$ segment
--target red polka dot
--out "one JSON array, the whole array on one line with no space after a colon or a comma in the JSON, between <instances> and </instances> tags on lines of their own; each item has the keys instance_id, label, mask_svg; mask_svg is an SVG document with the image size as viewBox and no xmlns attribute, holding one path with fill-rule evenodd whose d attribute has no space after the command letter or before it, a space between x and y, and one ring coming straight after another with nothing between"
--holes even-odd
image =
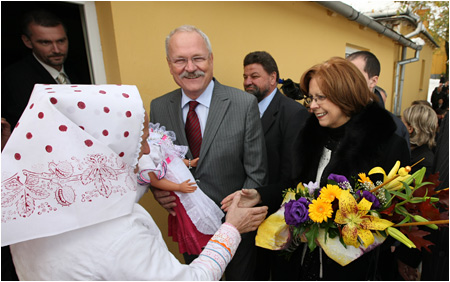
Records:
<instances>
[{"instance_id":1,"label":"red polka dot","mask_svg":"<svg viewBox=\"0 0 450 282\"><path fill-rule=\"evenodd\" d=\"M48 145L45 147L45 150L49 153L51 153L53 149L52 146Z\"/></svg>"},{"instance_id":2,"label":"red polka dot","mask_svg":"<svg viewBox=\"0 0 450 282\"><path fill-rule=\"evenodd\" d=\"M57 93L54 91L48 91L48 93Z\"/></svg>"},{"instance_id":3,"label":"red polka dot","mask_svg":"<svg viewBox=\"0 0 450 282\"><path fill-rule=\"evenodd\" d=\"M27 140L28 139L31 139L33 137L32 133L28 132L26 135Z\"/></svg>"},{"instance_id":4,"label":"red polka dot","mask_svg":"<svg viewBox=\"0 0 450 282\"><path fill-rule=\"evenodd\" d=\"M109 113L110 111L111 110L107 107L104 107L104 111L105 113Z\"/></svg>"},{"instance_id":5,"label":"red polka dot","mask_svg":"<svg viewBox=\"0 0 450 282\"><path fill-rule=\"evenodd\" d=\"M106 91L102 90L100 90L99 93L102 94L106 94Z\"/></svg>"},{"instance_id":6,"label":"red polka dot","mask_svg":"<svg viewBox=\"0 0 450 282\"><path fill-rule=\"evenodd\" d=\"M34 107L34 103L30 105L30 109L32 109Z\"/></svg>"},{"instance_id":7,"label":"red polka dot","mask_svg":"<svg viewBox=\"0 0 450 282\"><path fill-rule=\"evenodd\" d=\"M85 103L80 101L81 102L77 102L79 103L77 104L80 109L85 109L86 106Z\"/></svg>"},{"instance_id":8,"label":"red polka dot","mask_svg":"<svg viewBox=\"0 0 450 282\"><path fill-rule=\"evenodd\" d=\"M83 130L84 130L86 129L82 126L78 126Z\"/></svg>"},{"instance_id":9,"label":"red polka dot","mask_svg":"<svg viewBox=\"0 0 450 282\"><path fill-rule=\"evenodd\" d=\"M70 87L79 87L77 85L73 85Z\"/></svg>"},{"instance_id":10,"label":"red polka dot","mask_svg":"<svg viewBox=\"0 0 450 282\"><path fill-rule=\"evenodd\" d=\"M19 153L15 153L14 157L16 160L20 160L21 159L21 155Z\"/></svg>"},{"instance_id":11,"label":"red polka dot","mask_svg":"<svg viewBox=\"0 0 450 282\"><path fill-rule=\"evenodd\" d=\"M119 157L123 157L124 156L124 152L121 152L119 155Z\"/></svg>"},{"instance_id":12,"label":"red polka dot","mask_svg":"<svg viewBox=\"0 0 450 282\"><path fill-rule=\"evenodd\" d=\"M57 103L57 99L53 97L51 99L50 97L50 101L52 104L56 104Z\"/></svg>"},{"instance_id":13,"label":"red polka dot","mask_svg":"<svg viewBox=\"0 0 450 282\"><path fill-rule=\"evenodd\" d=\"M129 98L129 94L125 93L122 93L123 97L128 98Z\"/></svg>"},{"instance_id":14,"label":"red polka dot","mask_svg":"<svg viewBox=\"0 0 450 282\"><path fill-rule=\"evenodd\" d=\"M125 115L127 116L125 117L129 117L128 118L132 116L132 113L129 111L127 111Z\"/></svg>"},{"instance_id":15,"label":"red polka dot","mask_svg":"<svg viewBox=\"0 0 450 282\"><path fill-rule=\"evenodd\" d=\"M105 136L108 136L109 134L110 133L106 130L103 130L102 134Z\"/></svg>"},{"instance_id":16,"label":"red polka dot","mask_svg":"<svg viewBox=\"0 0 450 282\"><path fill-rule=\"evenodd\" d=\"M53 88L45 88L45 90L51 90Z\"/></svg>"},{"instance_id":17,"label":"red polka dot","mask_svg":"<svg viewBox=\"0 0 450 282\"><path fill-rule=\"evenodd\" d=\"M129 136L129 132L127 131L124 132L124 137L128 137Z\"/></svg>"},{"instance_id":18,"label":"red polka dot","mask_svg":"<svg viewBox=\"0 0 450 282\"><path fill-rule=\"evenodd\" d=\"M19 125L19 122L18 121L15 127L16 129Z\"/></svg>"},{"instance_id":19,"label":"red polka dot","mask_svg":"<svg viewBox=\"0 0 450 282\"><path fill-rule=\"evenodd\" d=\"M85 142L86 146L90 147L94 144L93 143L92 141L88 139L89 140L85 140Z\"/></svg>"},{"instance_id":20,"label":"red polka dot","mask_svg":"<svg viewBox=\"0 0 450 282\"><path fill-rule=\"evenodd\" d=\"M74 92L83 92L80 90L74 90Z\"/></svg>"},{"instance_id":21,"label":"red polka dot","mask_svg":"<svg viewBox=\"0 0 450 282\"><path fill-rule=\"evenodd\" d=\"M43 119L44 115L44 113L43 112L39 112L38 114L38 118L41 119Z\"/></svg>"},{"instance_id":22,"label":"red polka dot","mask_svg":"<svg viewBox=\"0 0 450 282\"><path fill-rule=\"evenodd\" d=\"M59 130L63 132L67 131L67 126L63 125L62 125L60 127L59 125Z\"/></svg>"}]
</instances>

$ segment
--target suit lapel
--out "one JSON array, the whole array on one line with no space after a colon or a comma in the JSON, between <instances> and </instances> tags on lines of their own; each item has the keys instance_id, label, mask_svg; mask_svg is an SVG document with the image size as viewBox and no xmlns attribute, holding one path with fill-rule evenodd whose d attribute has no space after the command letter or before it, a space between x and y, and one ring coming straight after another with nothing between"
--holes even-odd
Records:
<instances>
[{"instance_id":1,"label":"suit lapel","mask_svg":"<svg viewBox=\"0 0 450 282\"><path fill-rule=\"evenodd\" d=\"M166 127L170 130L174 131L176 135L176 143L181 144L188 144L185 132L183 120L181 110L181 89L179 89L170 97L170 105L167 110L168 110L169 119L170 123L170 127Z\"/></svg>"},{"instance_id":2,"label":"suit lapel","mask_svg":"<svg viewBox=\"0 0 450 282\"><path fill-rule=\"evenodd\" d=\"M265 135L275 121L279 110L279 106L282 94L281 94L278 89L277 91L268 107L264 113L261 119L261 120L264 133Z\"/></svg>"},{"instance_id":3,"label":"suit lapel","mask_svg":"<svg viewBox=\"0 0 450 282\"><path fill-rule=\"evenodd\" d=\"M204 134L200 153L199 167L203 158L207 153L213 141L227 111L230 103L229 99L226 92L220 83L216 80L213 82L215 83L208 116Z\"/></svg>"},{"instance_id":4,"label":"suit lapel","mask_svg":"<svg viewBox=\"0 0 450 282\"><path fill-rule=\"evenodd\" d=\"M52 77L48 71L40 64L32 54L30 54L27 58L28 61L31 66L35 71L37 73L42 77L42 82L39 83L57 84L56 80Z\"/></svg>"}]
</instances>

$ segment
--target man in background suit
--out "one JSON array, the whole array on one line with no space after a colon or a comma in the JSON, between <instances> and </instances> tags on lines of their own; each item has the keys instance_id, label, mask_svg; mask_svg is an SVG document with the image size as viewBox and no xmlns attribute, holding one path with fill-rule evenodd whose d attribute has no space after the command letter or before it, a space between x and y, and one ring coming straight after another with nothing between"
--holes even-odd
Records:
<instances>
[{"instance_id":1,"label":"man in background suit","mask_svg":"<svg viewBox=\"0 0 450 282\"><path fill-rule=\"evenodd\" d=\"M65 28L61 20L54 15L44 10L38 10L30 12L24 16L22 30L22 40L26 47L33 51L28 56L10 66L2 72L2 117L11 124L13 130L26 106L35 84L78 83L76 76L71 71L64 68L64 63L67 57L69 44Z\"/></svg>"},{"instance_id":2,"label":"man in background suit","mask_svg":"<svg viewBox=\"0 0 450 282\"><path fill-rule=\"evenodd\" d=\"M13 131L28 102L35 84L48 84L78 82L76 78L70 71L64 69L64 63L67 57L68 51L68 40L65 28L61 20L54 15L44 10L37 10L28 13L24 16L22 26L22 40L26 47L30 48L32 53L2 71L1 88L1 105L2 127L7 125ZM18 280L12 261L8 245L2 248L2 280ZM62 72L65 77L65 81L58 82L57 78ZM2 135L2 145L7 142Z\"/></svg>"},{"instance_id":3,"label":"man in background suit","mask_svg":"<svg viewBox=\"0 0 450 282\"><path fill-rule=\"evenodd\" d=\"M264 134L268 159L268 185L290 180L293 167L292 156L292 144L303 127L304 123L309 116L308 110L302 105L294 100L283 95L277 87L279 79L279 71L276 63L272 56L268 53L263 51L248 53L243 62L244 68L244 81L243 85L246 92L252 94L257 98ZM272 279L273 280L287 280L283 275L284 266L289 263L277 252L257 247L257 266L255 274L255 279L260 281ZM282 199L282 191L280 188L279 195L278 204ZM271 210L270 214L277 210Z\"/></svg>"},{"instance_id":4,"label":"man in background suit","mask_svg":"<svg viewBox=\"0 0 450 282\"><path fill-rule=\"evenodd\" d=\"M166 40L166 54L170 71L175 81L181 88L166 94L152 101L150 108L150 122L159 123L176 133L176 143L183 145L189 145L185 129L190 101L195 101L199 103L195 110L199 120L202 138L198 161L191 171L203 192L219 205L223 198L235 191L244 188L254 188L266 184L267 164L267 159L262 128L256 98L240 90L220 84L213 76L213 56L211 47L208 37L200 30L192 26L181 26L170 33ZM225 273L226 280L253 280L254 270L256 262L255 232L242 234L242 241L237 251ZM169 192L153 189L156 200L173 214L174 198ZM187 157L191 159L196 159L191 145ZM185 262L189 263L196 257L184 254Z\"/></svg>"},{"instance_id":5,"label":"man in background suit","mask_svg":"<svg viewBox=\"0 0 450 282\"><path fill-rule=\"evenodd\" d=\"M379 99L378 103L381 107L385 108L385 103L380 91L376 88L378 81L380 73L381 67L380 63L376 56L372 53L368 51L358 51L349 55L346 59L353 63L362 73L366 80L369 89L377 95ZM405 126L399 117L395 116L393 113L389 112L397 126L396 133L399 136L404 138L408 145L408 149L410 143L409 138L409 134Z\"/></svg>"}]
</instances>

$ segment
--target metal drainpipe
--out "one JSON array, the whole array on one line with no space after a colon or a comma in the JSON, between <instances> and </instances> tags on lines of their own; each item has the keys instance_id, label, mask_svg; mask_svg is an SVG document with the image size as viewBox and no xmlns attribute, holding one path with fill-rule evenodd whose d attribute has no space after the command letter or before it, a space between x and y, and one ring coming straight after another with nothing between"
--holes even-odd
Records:
<instances>
[{"instance_id":1,"label":"metal drainpipe","mask_svg":"<svg viewBox=\"0 0 450 282\"><path fill-rule=\"evenodd\" d=\"M408 38L417 35L422 30L423 26L419 24L415 31L407 36L404 36L394 31L379 23L372 18L362 14L348 5L339 1L314 1L318 4L340 14L350 20L355 21L374 30L375 31L388 37L394 40L403 46L402 55L402 61L398 62L395 80L394 107L394 114L400 115L404 76L404 65L410 63L418 61L420 52L422 46L415 43ZM405 60L407 47L409 47L417 51L415 58ZM402 69L399 83L399 80L400 66Z\"/></svg>"},{"instance_id":2,"label":"metal drainpipe","mask_svg":"<svg viewBox=\"0 0 450 282\"><path fill-rule=\"evenodd\" d=\"M405 61L407 51L407 47L403 47L402 50L402 61L397 62L396 72L395 83L395 93L396 93L394 97L394 113L396 116L400 116L401 114L402 95L404 82L405 70L405 65L411 63L416 62L419 60L420 50L416 50L416 53L415 58L407 59ZM398 78L399 76L399 71L400 73L400 79Z\"/></svg>"},{"instance_id":3,"label":"metal drainpipe","mask_svg":"<svg viewBox=\"0 0 450 282\"><path fill-rule=\"evenodd\" d=\"M422 46L416 44L408 38L379 23L372 18L365 15L354 9L350 6L342 2L338 1L315 1L315 3L320 5L339 14L352 21L354 21L375 31L387 37L392 39L400 44L411 48L416 50L422 48Z\"/></svg>"},{"instance_id":4,"label":"metal drainpipe","mask_svg":"<svg viewBox=\"0 0 450 282\"><path fill-rule=\"evenodd\" d=\"M421 48L416 50L415 57L410 59L406 59L407 47L404 46L402 49L402 61L397 62L396 71L395 81L394 102L394 114L399 117L401 114L402 97L405 73L405 65L411 63L419 61L419 57ZM421 32L424 28L423 24L420 22L417 27L416 30L405 36L405 37L409 38L415 36ZM399 71L400 73L400 79L399 76Z\"/></svg>"}]
</instances>

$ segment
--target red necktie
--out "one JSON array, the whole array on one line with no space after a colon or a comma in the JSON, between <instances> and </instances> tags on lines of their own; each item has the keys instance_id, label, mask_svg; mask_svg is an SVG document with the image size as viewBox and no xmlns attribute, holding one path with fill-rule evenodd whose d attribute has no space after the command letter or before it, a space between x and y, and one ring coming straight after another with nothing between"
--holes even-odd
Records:
<instances>
[{"instance_id":1,"label":"red necktie","mask_svg":"<svg viewBox=\"0 0 450 282\"><path fill-rule=\"evenodd\" d=\"M195 109L200 102L194 101L189 101L189 110L186 121L185 128L187 138L190 150L192 154L194 159L199 156L202 140L201 130L199 120L197 115Z\"/></svg>"}]
</instances>

